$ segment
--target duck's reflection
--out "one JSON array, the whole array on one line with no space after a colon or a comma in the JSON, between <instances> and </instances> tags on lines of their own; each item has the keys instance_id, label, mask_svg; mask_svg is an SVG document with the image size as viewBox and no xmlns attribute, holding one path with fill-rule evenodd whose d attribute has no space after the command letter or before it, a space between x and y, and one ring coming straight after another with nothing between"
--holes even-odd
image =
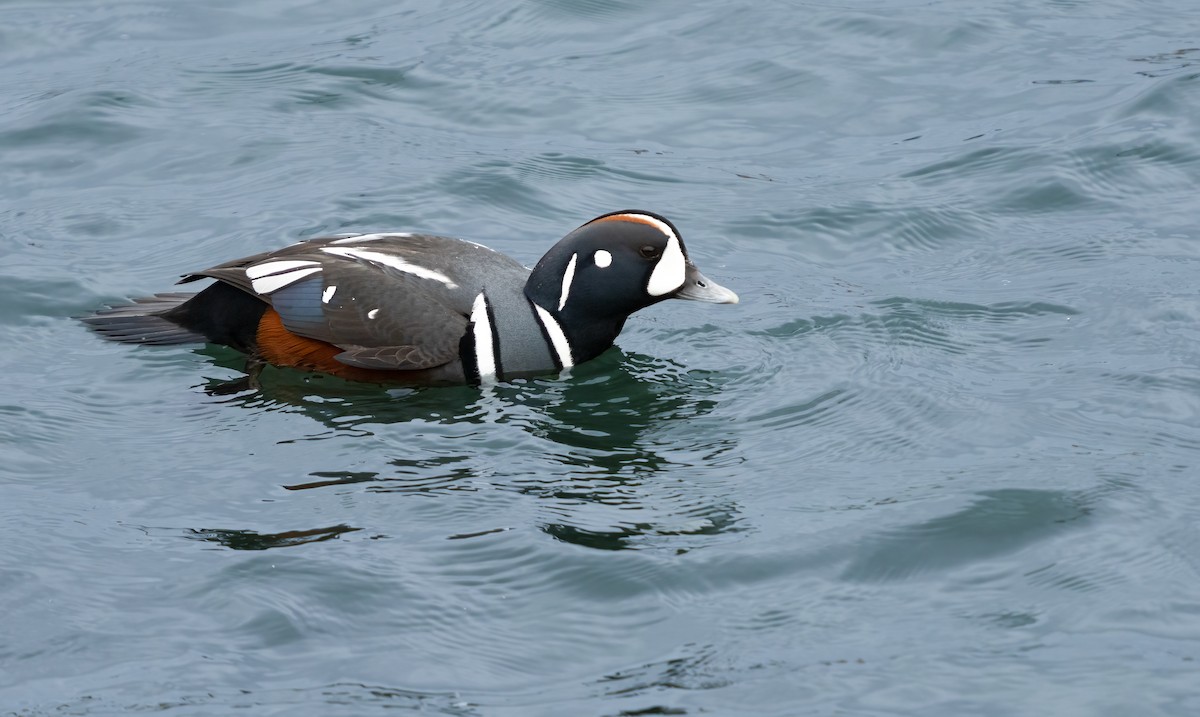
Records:
<instances>
[{"instance_id":1,"label":"duck's reflection","mask_svg":"<svg viewBox=\"0 0 1200 717\"><path fill-rule=\"evenodd\" d=\"M190 539L219 544L231 549L240 550L263 550L271 548L286 547L326 541L336 538L342 534L357 531L361 529L345 525L336 525L323 528L278 532L280 533L259 533L248 530L202 529L189 530L187 535Z\"/></svg>"},{"instance_id":2,"label":"duck's reflection","mask_svg":"<svg viewBox=\"0 0 1200 717\"><path fill-rule=\"evenodd\" d=\"M221 401L260 410L282 409L303 414L326 427L335 436L374 436L401 455L387 459L383 469L347 470L327 466L283 487L294 492L360 484L369 492L428 495L454 491L505 490L537 498L541 530L558 540L596 549L624 549L681 536L704 536L736 531L738 511L716 466L736 466L737 444L731 431L696 430L695 422L714 411L721 388L719 375L687 369L672 362L614 349L597 359L574 369L570 377L527 380L485 388L459 387L411 389L348 383L339 379L267 370L261 390L220 396ZM236 362L236 357L213 354L218 363ZM481 526L478 534L488 534L493 526Z\"/></svg>"}]
</instances>

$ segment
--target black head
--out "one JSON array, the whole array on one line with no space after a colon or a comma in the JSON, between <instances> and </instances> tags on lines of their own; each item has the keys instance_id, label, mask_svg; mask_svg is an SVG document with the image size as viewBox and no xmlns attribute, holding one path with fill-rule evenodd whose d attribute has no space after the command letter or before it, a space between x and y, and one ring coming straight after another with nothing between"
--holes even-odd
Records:
<instances>
[{"instance_id":1,"label":"black head","mask_svg":"<svg viewBox=\"0 0 1200 717\"><path fill-rule=\"evenodd\" d=\"M670 298L678 298L720 303L737 303L737 295L705 278L690 261L680 234L667 219L652 213L636 209L604 214L588 222L565 236L537 263L526 285L527 296L557 319L567 336L578 361L587 360L610 346L629 315L640 309Z\"/></svg>"}]
</instances>

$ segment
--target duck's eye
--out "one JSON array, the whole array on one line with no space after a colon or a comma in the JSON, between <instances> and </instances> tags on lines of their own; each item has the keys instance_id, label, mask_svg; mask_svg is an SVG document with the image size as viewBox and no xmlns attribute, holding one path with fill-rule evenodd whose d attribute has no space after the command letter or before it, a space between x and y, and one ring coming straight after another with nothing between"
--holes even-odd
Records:
<instances>
[{"instance_id":1,"label":"duck's eye","mask_svg":"<svg viewBox=\"0 0 1200 717\"><path fill-rule=\"evenodd\" d=\"M661 250L655 246L649 245L644 245L639 249L639 253L643 258L650 259L654 259L661 255Z\"/></svg>"}]
</instances>

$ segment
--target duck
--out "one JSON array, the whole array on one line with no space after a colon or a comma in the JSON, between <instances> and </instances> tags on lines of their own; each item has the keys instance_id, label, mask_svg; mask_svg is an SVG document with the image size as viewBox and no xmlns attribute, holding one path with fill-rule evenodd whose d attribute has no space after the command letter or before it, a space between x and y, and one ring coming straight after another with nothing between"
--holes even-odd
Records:
<instances>
[{"instance_id":1,"label":"duck","mask_svg":"<svg viewBox=\"0 0 1200 717\"><path fill-rule=\"evenodd\" d=\"M198 293L160 293L93 312L81 320L104 340L149 345L209 343L227 346L245 354L248 387L255 388L265 365L333 375L353 381L416 385L491 384L561 372L597 357L611 347L631 314L670 298L728 305L739 303L737 294L704 276L689 258L680 231L663 216L644 210L621 210L597 216L565 235L531 269L498 251L467 240L422 233L357 233L320 237L184 274L178 284L216 280Z\"/></svg>"}]
</instances>

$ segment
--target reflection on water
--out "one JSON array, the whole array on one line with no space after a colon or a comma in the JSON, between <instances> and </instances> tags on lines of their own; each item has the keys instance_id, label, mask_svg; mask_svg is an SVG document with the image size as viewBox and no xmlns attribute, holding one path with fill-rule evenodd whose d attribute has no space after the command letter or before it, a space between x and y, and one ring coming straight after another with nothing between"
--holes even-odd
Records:
<instances>
[{"instance_id":1,"label":"reflection on water","mask_svg":"<svg viewBox=\"0 0 1200 717\"><path fill-rule=\"evenodd\" d=\"M265 550L271 548L295 546L334 539L343 534L356 531L361 529L343 525L337 525L324 528L288 531L267 534L246 530L194 529L189 531L188 539L215 543L234 550Z\"/></svg>"},{"instance_id":2,"label":"reflection on water","mask_svg":"<svg viewBox=\"0 0 1200 717\"><path fill-rule=\"evenodd\" d=\"M733 500L722 491L711 493L690 483L693 474L737 455L737 443L730 433L714 433L697 442L687 432L687 423L706 417L716 406L721 387L712 374L615 348L598 359L572 370L570 377L532 379L489 387L399 388L347 382L336 378L268 368L259 391L216 396L223 403L257 411L286 411L310 418L329 429L306 440L320 440L335 436L379 439L377 462L387 467L376 470L323 468L282 486L290 491L341 489L361 483L366 491L411 496L500 490L530 497L539 503L540 529L556 540L603 550L637 548L639 541L736 532L738 510ZM278 540L249 531L199 531L205 538L243 549L248 544L261 548L295 544L293 533ZM200 350L217 364L236 371L240 357L216 346ZM448 537L459 539L492 534L498 529L483 525L477 530L462 530ZM222 382L210 379L206 389L221 388ZM499 461L487 454L498 451L507 457Z\"/></svg>"}]
</instances>

